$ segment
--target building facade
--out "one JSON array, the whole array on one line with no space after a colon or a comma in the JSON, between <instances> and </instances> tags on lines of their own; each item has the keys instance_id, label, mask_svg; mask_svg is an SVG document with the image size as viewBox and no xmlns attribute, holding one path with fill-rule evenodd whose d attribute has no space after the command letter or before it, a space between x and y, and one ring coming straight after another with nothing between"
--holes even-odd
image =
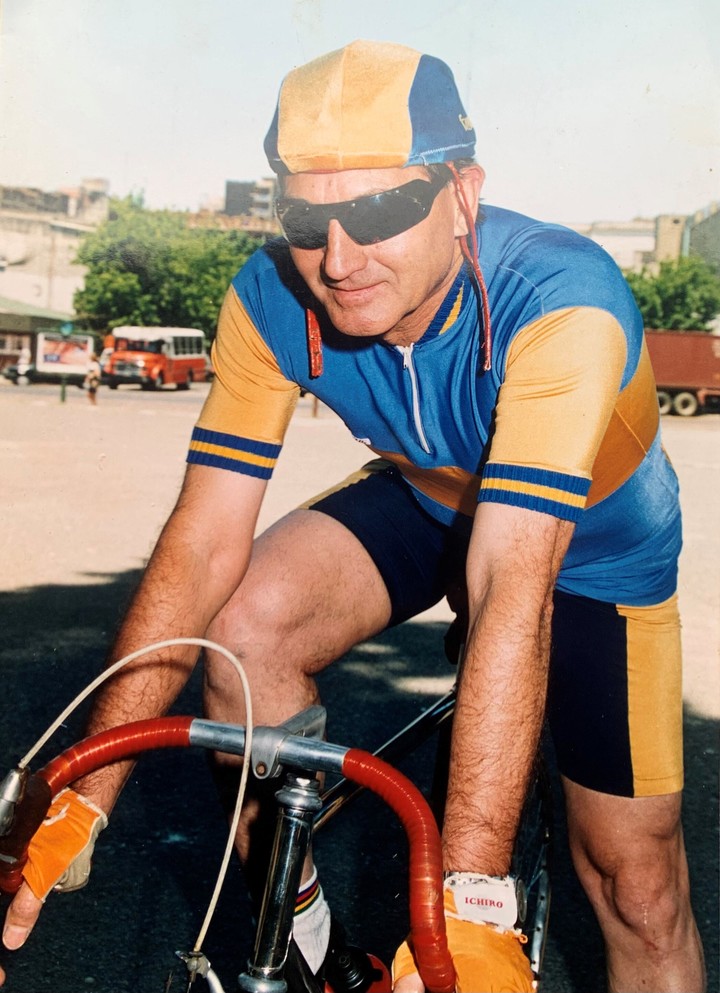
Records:
<instances>
[{"instance_id":1,"label":"building facade","mask_svg":"<svg viewBox=\"0 0 720 993\"><path fill-rule=\"evenodd\" d=\"M688 221L686 231L686 241L683 247L683 254L700 256L720 274L720 202L714 202L702 211L698 211Z\"/></svg>"},{"instance_id":2,"label":"building facade","mask_svg":"<svg viewBox=\"0 0 720 993\"><path fill-rule=\"evenodd\" d=\"M86 180L77 188L48 193L32 188L0 187L0 296L17 301L32 308L72 314L74 293L83 286L85 269L75 261L82 238L107 217L109 204L107 181L101 180Z\"/></svg>"},{"instance_id":3,"label":"building facade","mask_svg":"<svg viewBox=\"0 0 720 993\"><path fill-rule=\"evenodd\" d=\"M257 181L249 182L226 181L225 201L224 214L233 217L243 216L257 218L267 221L274 221L274 201L276 185L275 177L267 177Z\"/></svg>"}]
</instances>

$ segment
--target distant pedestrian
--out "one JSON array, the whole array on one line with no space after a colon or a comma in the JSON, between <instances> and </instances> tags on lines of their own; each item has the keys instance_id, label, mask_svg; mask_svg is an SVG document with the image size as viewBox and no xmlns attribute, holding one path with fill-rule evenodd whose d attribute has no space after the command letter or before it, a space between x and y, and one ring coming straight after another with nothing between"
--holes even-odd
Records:
<instances>
[{"instance_id":1,"label":"distant pedestrian","mask_svg":"<svg viewBox=\"0 0 720 993\"><path fill-rule=\"evenodd\" d=\"M89 401L94 407L97 403L97 393L101 380L101 369L97 355L93 353L90 360L83 385L88 394Z\"/></svg>"}]
</instances>

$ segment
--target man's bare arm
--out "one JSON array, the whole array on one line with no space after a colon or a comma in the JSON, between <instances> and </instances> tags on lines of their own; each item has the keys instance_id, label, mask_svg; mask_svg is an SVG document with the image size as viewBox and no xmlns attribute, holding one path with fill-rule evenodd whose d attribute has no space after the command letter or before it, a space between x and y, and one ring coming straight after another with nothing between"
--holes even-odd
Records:
<instances>
[{"instance_id":1,"label":"man's bare arm","mask_svg":"<svg viewBox=\"0 0 720 993\"><path fill-rule=\"evenodd\" d=\"M573 524L544 514L499 504L479 504L468 557L469 631L454 723L448 795L443 837L445 870L472 871L501 876L507 874L517 825L543 720L549 658L553 587L573 532Z\"/></svg>"},{"instance_id":2,"label":"man's bare arm","mask_svg":"<svg viewBox=\"0 0 720 993\"><path fill-rule=\"evenodd\" d=\"M210 622L241 583L249 561L256 522L266 483L259 479L202 466L189 466L180 497L162 532L114 644L110 661L116 660L144 646L171 638L203 636ZM100 689L87 726L90 734L128 721L157 716L165 712L185 685L193 669L198 653L197 649L175 647L132 662ZM132 764L121 763L90 775L77 784L80 791L109 813Z\"/></svg>"},{"instance_id":3,"label":"man's bare arm","mask_svg":"<svg viewBox=\"0 0 720 993\"><path fill-rule=\"evenodd\" d=\"M203 635L208 625L239 585L248 566L257 518L266 484L261 480L208 467L190 466L177 504L163 530L120 631L111 656L112 662L146 645L178 637ZM134 661L102 687L89 720L88 734L132 720L157 716L167 710L185 684L195 664L198 650L177 648ZM37 920L43 904L24 881L7 911L2 940L8 949L17 949L24 943ZM123 761L92 774L75 784L81 793L109 814L133 764ZM0 985L4 984L4 972L0 967Z\"/></svg>"}]
</instances>

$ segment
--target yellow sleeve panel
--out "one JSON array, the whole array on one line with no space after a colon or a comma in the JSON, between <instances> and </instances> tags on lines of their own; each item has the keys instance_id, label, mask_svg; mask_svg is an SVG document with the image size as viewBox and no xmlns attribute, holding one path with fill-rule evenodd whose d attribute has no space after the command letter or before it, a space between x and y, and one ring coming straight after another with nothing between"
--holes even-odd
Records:
<instances>
[{"instance_id":1,"label":"yellow sleeve panel","mask_svg":"<svg viewBox=\"0 0 720 993\"><path fill-rule=\"evenodd\" d=\"M587 307L578 307L553 312L530 324L518 334L508 350L505 380L499 392L495 429L488 465L518 466L587 479L591 478L595 460L615 407L626 361L626 338L618 321L608 311Z\"/></svg>"},{"instance_id":2,"label":"yellow sleeve panel","mask_svg":"<svg viewBox=\"0 0 720 993\"><path fill-rule=\"evenodd\" d=\"M218 432L255 441L281 445L299 395L299 387L285 378L280 370L276 359L251 321L232 286L226 295L220 314L217 336L212 348L212 358L215 377L198 421L198 427L206 431Z\"/></svg>"},{"instance_id":3,"label":"yellow sleeve panel","mask_svg":"<svg viewBox=\"0 0 720 993\"><path fill-rule=\"evenodd\" d=\"M593 466L593 480L587 498L587 507L597 504L626 481L642 461L656 436L660 424L655 379L646 343L644 339L638 366L632 378L619 397Z\"/></svg>"}]
</instances>

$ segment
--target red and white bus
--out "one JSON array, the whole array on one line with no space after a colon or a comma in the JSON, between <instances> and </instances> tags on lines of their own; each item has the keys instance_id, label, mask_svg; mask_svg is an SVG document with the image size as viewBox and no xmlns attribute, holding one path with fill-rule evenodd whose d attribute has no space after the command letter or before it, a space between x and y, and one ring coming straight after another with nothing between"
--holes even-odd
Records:
<instances>
[{"instance_id":1,"label":"red and white bus","mask_svg":"<svg viewBox=\"0 0 720 993\"><path fill-rule=\"evenodd\" d=\"M207 378L209 363L203 330L190 328L122 326L114 329L112 335L114 342L111 353L103 358L103 380L112 390L123 384L138 384L144 389L156 389L169 384L176 384L178 389L187 389L195 382L202 382Z\"/></svg>"}]
</instances>

